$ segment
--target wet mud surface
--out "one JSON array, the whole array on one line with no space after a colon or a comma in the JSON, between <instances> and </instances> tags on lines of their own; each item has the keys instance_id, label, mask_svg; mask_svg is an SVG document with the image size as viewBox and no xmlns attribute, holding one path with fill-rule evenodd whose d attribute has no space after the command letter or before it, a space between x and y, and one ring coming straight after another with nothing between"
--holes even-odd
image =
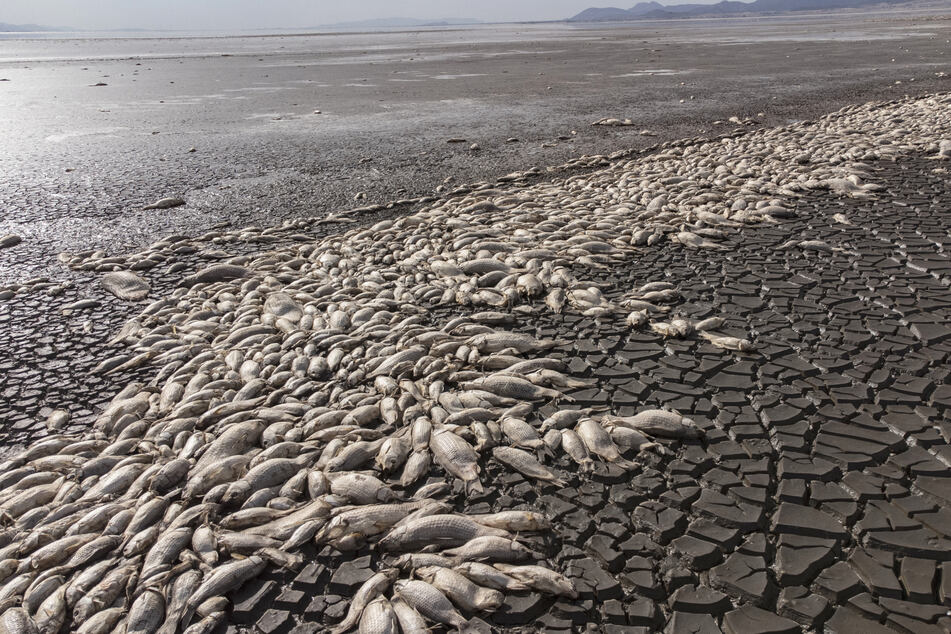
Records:
<instances>
[{"instance_id":1,"label":"wet mud surface","mask_svg":"<svg viewBox=\"0 0 951 634\"><path fill-rule=\"evenodd\" d=\"M29 240L16 252L0 251L0 284L57 272L55 254L98 247L121 253L173 234L197 235L224 221L238 227L319 215L363 205L433 194L438 187L494 179L515 170L561 164L577 156L603 154L701 134L715 137L736 127L730 116L768 126L812 119L851 103L932 92L945 86L949 31L943 19L898 13L616 26L519 25L429 32L240 38L2 41L0 58L0 123L0 234L16 232ZM142 207L164 196L183 196L189 204L166 211L142 211ZM590 126L606 116L632 120L632 127Z\"/></svg>"}]
</instances>

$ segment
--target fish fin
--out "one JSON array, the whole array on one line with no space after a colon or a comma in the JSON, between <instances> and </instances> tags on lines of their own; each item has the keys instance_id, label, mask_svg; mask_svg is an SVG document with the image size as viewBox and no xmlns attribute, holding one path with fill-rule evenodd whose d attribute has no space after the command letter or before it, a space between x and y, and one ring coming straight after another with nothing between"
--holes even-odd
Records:
<instances>
[{"instance_id":1,"label":"fish fin","mask_svg":"<svg viewBox=\"0 0 951 634\"><path fill-rule=\"evenodd\" d=\"M492 630L481 620L476 624L471 621L466 621L456 626L458 634L489 634Z\"/></svg>"},{"instance_id":2,"label":"fish fin","mask_svg":"<svg viewBox=\"0 0 951 634\"><path fill-rule=\"evenodd\" d=\"M474 492L479 493L484 493L484 488L480 481L477 477L476 479L470 480L465 481L465 486L466 494L469 495Z\"/></svg>"},{"instance_id":3,"label":"fish fin","mask_svg":"<svg viewBox=\"0 0 951 634\"><path fill-rule=\"evenodd\" d=\"M188 627L191 622L195 612L195 607L186 602L186 604L178 621L179 627L181 631L183 631L188 628Z\"/></svg>"}]
</instances>

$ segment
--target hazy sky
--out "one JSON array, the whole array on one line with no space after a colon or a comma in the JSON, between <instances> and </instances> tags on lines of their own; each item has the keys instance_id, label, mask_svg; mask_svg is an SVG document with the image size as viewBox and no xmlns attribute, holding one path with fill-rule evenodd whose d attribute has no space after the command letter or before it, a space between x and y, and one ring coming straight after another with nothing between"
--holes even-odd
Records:
<instances>
[{"instance_id":1,"label":"hazy sky","mask_svg":"<svg viewBox=\"0 0 951 634\"><path fill-rule=\"evenodd\" d=\"M155 29L249 28L300 27L381 17L407 17L430 18L461 17L503 21L563 19L591 6L616 6L627 9L638 0L622 0L616 3L609 0L0 0L0 21L14 24L31 23L87 29L148 28ZM700 3L711 3L718 0L689 0ZM671 0L661 0L662 5L676 3Z\"/></svg>"}]
</instances>

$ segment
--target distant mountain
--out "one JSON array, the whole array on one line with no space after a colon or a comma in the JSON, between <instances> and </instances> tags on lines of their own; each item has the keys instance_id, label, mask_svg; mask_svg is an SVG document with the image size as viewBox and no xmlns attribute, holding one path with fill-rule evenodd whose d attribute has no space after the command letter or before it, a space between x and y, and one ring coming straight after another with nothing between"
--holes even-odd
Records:
<instances>
[{"instance_id":1,"label":"distant mountain","mask_svg":"<svg viewBox=\"0 0 951 634\"><path fill-rule=\"evenodd\" d=\"M629 21L643 19L664 19L709 16L724 16L746 14L758 14L862 7L886 4L904 4L915 0L756 0L749 2L725 0L716 4L681 4L665 6L657 2L641 2L628 10L611 7L603 8L590 8L568 19L569 22Z\"/></svg>"},{"instance_id":2,"label":"distant mountain","mask_svg":"<svg viewBox=\"0 0 951 634\"><path fill-rule=\"evenodd\" d=\"M54 27L32 24L16 24L0 23L0 32L48 32L69 31L72 29L60 27Z\"/></svg>"},{"instance_id":3,"label":"distant mountain","mask_svg":"<svg viewBox=\"0 0 951 634\"><path fill-rule=\"evenodd\" d=\"M574 16L567 21L572 22L596 22L633 20L643 16L643 14L633 14L626 10L617 8L589 8Z\"/></svg>"},{"instance_id":4,"label":"distant mountain","mask_svg":"<svg viewBox=\"0 0 951 634\"><path fill-rule=\"evenodd\" d=\"M392 17L330 24L321 26L321 28L343 29L404 28L465 25L480 24L481 20L466 18L416 19L418 18Z\"/></svg>"}]
</instances>

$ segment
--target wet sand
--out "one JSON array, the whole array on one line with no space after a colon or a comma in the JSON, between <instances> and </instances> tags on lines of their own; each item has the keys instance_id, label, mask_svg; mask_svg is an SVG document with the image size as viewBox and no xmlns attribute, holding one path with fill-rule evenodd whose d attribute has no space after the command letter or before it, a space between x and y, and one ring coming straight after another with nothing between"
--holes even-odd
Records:
<instances>
[{"instance_id":1,"label":"wet sand","mask_svg":"<svg viewBox=\"0 0 951 634\"><path fill-rule=\"evenodd\" d=\"M0 88L0 234L16 232L26 239L18 248L0 251L0 284L62 270L53 262L57 253L97 247L120 253L173 233L196 235L223 221L235 226L272 223L362 205L431 194L445 182L472 182L535 166L558 165L573 157L647 146L664 140L730 132L732 115L770 126L815 117L848 104L945 88L949 31L947 22L923 14L857 14L603 26L515 25L409 32L252 37L25 40L0 40ZM186 197L188 205L173 210L141 212L141 206L170 195ZM588 124L604 117L631 118L633 127L593 127Z\"/></svg>"}]
</instances>

